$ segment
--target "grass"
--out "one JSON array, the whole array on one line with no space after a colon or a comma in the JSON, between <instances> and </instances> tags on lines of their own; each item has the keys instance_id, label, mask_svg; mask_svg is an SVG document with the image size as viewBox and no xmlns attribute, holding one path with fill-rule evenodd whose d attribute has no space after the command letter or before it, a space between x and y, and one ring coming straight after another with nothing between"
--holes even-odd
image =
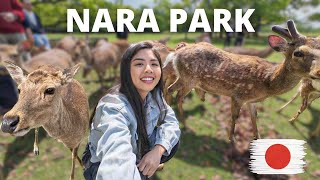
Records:
<instances>
[{"instance_id":1,"label":"grass","mask_svg":"<svg viewBox=\"0 0 320 180\"><path fill-rule=\"evenodd\" d=\"M222 179L238 179L231 170L232 161L227 161L224 157L224 151L230 147L227 137L216 135L223 129L218 122L216 116L220 114L219 107L227 105L220 102L215 104L208 101L202 102L194 94L190 99L186 99L184 105L186 121L192 131L183 130L181 138L181 142L179 150L176 155L172 160L165 164L165 169L157 174L157 179L213 179L219 177ZM57 180L69 178L71 163L71 154L69 150L60 143L46 135L43 129L40 134L40 156L34 156L32 151L33 147L33 136L34 131L29 132L25 137L13 137L1 134L0 145L0 167L5 178L9 180L24 179L22 180L40 179ZM277 97L269 98L262 103L259 103L259 107L263 107L263 111L258 111L258 128L267 127L273 125L275 131L279 133L281 137L286 138L302 139L307 141L306 149L307 153L305 160L307 161L307 168L305 173L297 175L302 179L314 179L317 178L311 174L320 168L320 138L310 139L307 134L315 129L319 121L320 109L320 105L315 101L299 118L294 127L287 121L296 111L299 107L301 99L297 100L284 110L282 114L274 112L295 93L297 88L283 95ZM192 42L199 33L192 33L188 34L188 39L184 40L185 34L176 33L174 34L165 33L157 34L142 34L136 33L129 36L129 42L135 42L148 39L155 40L170 36L169 47L174 48L178 42L183 41ZM82 83L89 97L91 112L99 99L105 91L99 89L99 83L84 83L80 71L75 78ZM252 47L262 49L267 46L267 40L266 33L262 33L262 37L253 39L246 39L246 47ZM115 34L89 34L92 39L108 37L110 41L115 41ZM268 59L274 62L281 62L283 58L280 53L273 53ZM75 179L83 179L81 167L77 164ZM213 42L215 46L223 47L223 40L214 38ZM50 39L59 39L67 34L49 34ZM81 155L87 140L85 138L78 153ZM87 79L97 79L96 75L93 71ZM262 138L267 136L267 132L261 131ZM84 37L84 34L75 34L79 37ZM106 85L110 86L115 82L110 82ZM206 99L210 99L211 95L206 95ZM229 122L229 117L224 120Z\"/></svg>"}]
</instances>

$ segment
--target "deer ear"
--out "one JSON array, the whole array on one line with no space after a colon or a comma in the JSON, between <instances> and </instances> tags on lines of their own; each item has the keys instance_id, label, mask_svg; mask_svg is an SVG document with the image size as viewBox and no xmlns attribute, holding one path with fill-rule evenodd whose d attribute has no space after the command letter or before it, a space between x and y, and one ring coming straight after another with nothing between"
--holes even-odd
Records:
<instances>
[{"instance_id":1,"label":"deer ear","mask_svg":"<svg viewBox=\"0 0 320 180\"><path fill-rule=\"evenodd\" d=\"M279 36L274 35L270 35L268 38L268 40L270 47L274 49L276 51L280 52L284 52L286 50L287 46L287 41L283 38Z\"/></svg>"},{"instance_id":2,"label":"deer ear","mask_svg":"<svg viewBox=\"0 0 320 180\"><path fill-rule=\"evenodd\" d=\"M23 69L22 69L13 63L9 61L4 61L4 64L6 68L11 76L16 82L18 85L22 83L27 78L25 78Z\"/></svg>"},{"instance_id":3,"label":"deer ear","mask_svg":"<svg viewBox=\"0 0 320 180\"><path fill-rule=\"evenodd\" d=\"M78 71L81 66L81 63L79 63L77 64L71 68L65 69L62 74L62 85L67 83L71 82L73 78Z\"/></svg>"}]
</instances>

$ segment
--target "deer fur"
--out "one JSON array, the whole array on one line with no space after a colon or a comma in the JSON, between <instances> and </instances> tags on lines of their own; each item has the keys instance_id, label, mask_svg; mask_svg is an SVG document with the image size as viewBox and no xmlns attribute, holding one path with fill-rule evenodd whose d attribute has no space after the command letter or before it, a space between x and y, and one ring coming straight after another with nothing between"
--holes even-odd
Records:
<instances>
[{"instance_id":1,"label":"deer fur","mask_svg":"<svg viewBox=\"0 0 320 180\"><path fill-rule=\"evenodd\" d=\"M284 37L290 40L290 42L279 36L272 35L268 38L270 46L275 50L284 54L285 58L284 62L277 64L272 63L259 57L234 54L219 49L207 43L189 44L177 50L174 55L173 64L178 76L177 80L169 87L168 92L171 93L175 91L179 91L183 97L187 94L194 88L199 88L211 94L225 95L231 97L231 106L232 116L231 127L229 135L229 140L234 141L234 132L236 120L239 116L240 109L246 103L250 110L251 119L253 127L254 137L259 138L256 120L257 116L256 109L253 103L260 102L271 96L282 94L290 90L297 85L302 78L310 78L319 79L320 59L320 38L308 38L299 34L295 27L294 22L290 20L287 22L288 30L278 26L274 26L272 30Z\"/></svg>"},{"instance_id":2,"label":"deer fur","mask_svg":"<svg viewBox=\"0 0 320 180\"><path fill-rule=\"evenodd\" d=\"M50 136L61 142L72 151L72 165L70 179L74 179L75 158L82 164L80 159L77 154L78 149L82 139L86 136L86 132L89 126L89 109L88 100L84 88L73 78L79 68L79 64L69 69L62 71L58 68L51 66L43 66L27 75L24 75L23 70L19 67L7 61L6 67L13 79L17 82L20 93L18 101L12 109L4 115L1 127L2 131L17 136L22 136L34 128L38 128L42 126Z\"/></svg>"},{"instance_id":3,"label":"deer fur","mask_svg":"<svg viewBox=\"0 0 320 180\"><path fill-rule=\"evenodd\" d=\"M31 72L37 69L41 66L46 65L51 65L62 70L68 68L72 67L72 60L70 55L64 51L59 49L52 49L35 56L26 62L22 61L20 53L18 52L16 47L14 46L10 46L8 45L6 49L7 49L7 51L0 53L0 59L7 60L13 59L13 62L19 64L21 68L27 72ZM38 128L35 129L34 153L35 155L39 155L38 136Z\"/></svg>"},{"instance_id":4,"label":"deer fur","mask_svg":"<svg viewBox=\"0 0 320 180\"><path fill-rule=\"evenodd\" d=\"M226 47L222 50L232 53L245 55L256 56L257 56L261 58L265 58L272 54L274 51L271 47L267 47L264 49L260 50L252 48L236 47Z\"/></svg>"},{"instance_id":5,"label":"deer fur","mask_svg":"<svg viewBox=\"0 0 320 180\"><path fill-rule=\"evenodd\" d=\"M56 43L55 48L61 49L65 51L70 54L74 63L78 63L82 61L86 61L86 59L91 59L91 55L89 45L89 39L79 39L73 36L66 36Z\"/></svg>"},{"instance_id":6,"label":"deer fur","mask_svg":"<svg viewBox=\"0 0 320 180\"><path fill-rule=\"evenodd\" d=\"M103 87L103 79L105 75L108 68L112 67L114 73L113 73L115 78L117 73L116 73L118 62L118 58L120 51L120 50L117 46L112 43L108 42L102 39L97 42L96 47L91 50L91 59L87 59L87 67L86 65L83 75L84 79L93 68L95 70L98 76L101 87ZM109 74L109 77L111 77L111 74Z\"/></svg>"},{"instance_id":7,"label":"deer fur","mask_svg":"<svg viewBox=\"0 0 320 180\"><path fill-rule=\"evenodd\" d=\"M173 63L174 51L170 51L170 52L167 56L165 63L164 61L163 69L163 73L164 91L163 89L165 99L168 104L172 104L172 96L169 92L168 94L168 87L172 84L174 83L177 78L176 72L174 68ZM183 107L182 107L184 96L181 96L181 92L179 90L176 97L177 101L179 114L179 119L183 124L185 128L186 126L186 125L184 117ZM205 99L205 92L202 90L198 88L195 88L195 91L198 96L199 98L200 96L201 101L204 101ZM184 42L180 42L175 49L175 51L187 45L188 44Z\"/></svg>"},{"instance_id":8,"label":"deer fur","mask_svg":"<svg viewBox=\"0 0 320 180\"><path fill-rule=\"evenodd\" d=\"M160 43L164 45L167 45L167 42L172 38L168 36L169 37L165 37L157 41Z\"/></svg>"}]
</instances>

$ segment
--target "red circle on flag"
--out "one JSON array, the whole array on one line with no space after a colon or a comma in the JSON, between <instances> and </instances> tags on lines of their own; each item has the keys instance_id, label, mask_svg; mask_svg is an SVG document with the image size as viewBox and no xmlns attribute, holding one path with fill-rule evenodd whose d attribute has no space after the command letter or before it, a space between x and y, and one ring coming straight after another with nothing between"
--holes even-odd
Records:
<instances>
[{"instance_id":1,"label":"red circle on flag","mask_svg":"<svg viewBox=\"0 0 320 180\"><path fill-rule=\"evenodd\" d=\"M276 169L282 169L286 167L289 163L291 158L291 155L289 149L285 146L281 144L273 144L275 145L271 145L267 150L265 155L265 159L267 163L271 168Z\"/></svg>"}]
</instances>

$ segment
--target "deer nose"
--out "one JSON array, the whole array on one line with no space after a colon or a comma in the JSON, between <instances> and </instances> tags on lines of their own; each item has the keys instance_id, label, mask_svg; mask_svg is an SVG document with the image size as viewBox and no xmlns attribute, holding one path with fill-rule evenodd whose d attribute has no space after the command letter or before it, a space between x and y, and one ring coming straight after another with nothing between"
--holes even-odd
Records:
<instances>
[{"instance_id":1,"label":"deer nose","mask_svg":"<svg viewBox=\"0 0 320 180\"><path fill-rule=\"evenodd\" d=\"M1 130L5 133L12 133L16 128L19 122L19 118L17 115L16 117L8 118L4 118L1 125Z\"/></svg>"}]
</instances>

